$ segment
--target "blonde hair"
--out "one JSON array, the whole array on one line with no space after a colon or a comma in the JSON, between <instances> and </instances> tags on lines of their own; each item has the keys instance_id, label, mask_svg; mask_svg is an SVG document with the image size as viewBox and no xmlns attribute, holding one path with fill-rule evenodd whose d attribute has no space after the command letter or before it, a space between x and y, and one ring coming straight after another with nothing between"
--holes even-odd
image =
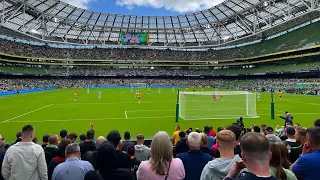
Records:
<instances>
[{"instance_id":1,"label":"blonde hair","mask_svg":"<svg viewBox=\"0 0 320 180\"><path fill-rule=\"evenodd\" d=\"M169 162L171 162L173 158L173 152L172 154L173 147L168 134L163 131L159 131L161 132L156 133L152 140L150 154L151 154L150 161L151 165L151 169L156 172L156 174L160 175L164 175L167 174L167 170L168 168Z\"/></svg>"},{"instance_id":2,"label":"blonde hair","mask_svg":"<svg viewBox=\"0 0 320 180\"><path fill-rule=\"evenodd\" d=\"M216 138L219 143L219 148L234 148L233 146L236 141L236 137L234 133L232 131L228 130L221 130L223 131L219 131Z\"/></svg>"},{"instance_id":3,"label":"blonde hair","mask_svg":"<svg viewBox=\"0 0 320 180\"><path fill-rule=\"evenodd\" d=\"M201 133L201 140L203 144L202 145L203 147L207 146L208 142L208 137L205 133Z\"/></svg>"}]
</instances>

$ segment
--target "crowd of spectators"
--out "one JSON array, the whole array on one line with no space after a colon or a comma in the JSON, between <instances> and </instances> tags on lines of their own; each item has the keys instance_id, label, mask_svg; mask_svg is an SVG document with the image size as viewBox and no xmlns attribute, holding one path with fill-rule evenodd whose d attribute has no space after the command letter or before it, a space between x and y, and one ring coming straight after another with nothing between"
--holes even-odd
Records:
<instances>
[{"instance_id":1,"label":"crowd of spectators","mask_svg":"<svg viewBox=\"0 0 320 180\"><path fill-rule=\"evenodd\" d=\"M251 54L250 52L246 53L241 52L241 54L239 49L210 50L200 51L189 51L165 49L153 49L131 48L101 48L95 47L91 48L56 48L50 47L46 45L41 46L28 44L0 39L0 52L13 55L22 56L43 58L68 59L76 59L99 60L151 60L149 61L158 60L175 60L186 61L209 60L232 59L245 57Z\"/></svg>"},{"instance_id":2,"label":"crowd of spectators","mask_svg":"<svg viewBox=\"0 0 320 180\"><path fill-rule=\"evenodd\" d=\"M23 180L27 179L38 180L101 180L105 179L134 180L149 180L153 179L158 180L164 179L169 180L229 180L233 179L246 180L295 180L299 179L310 180L317 180L320 175L320 167L318 163L320 159L320 119L314 121L314 127L304 128L297 123L293 126L291 123L273 128L264 124L260 126L242 127L237 122L225 128L219 127L216 133L211 126L205 126L202 133L200 129L193 131L191 127L183 132L178 124L171 140L167 132L160 131L154 135L150 147L145 146L143 134L138 134L135 141L131 141L130 132L124 132L124 142L119 132L115 130L108 133L106 137L102 136L96 137L94 127L91 122L91 129L85 134L80 135L80 143L75 132L68 134L67 130L61 130L59 135L43 135L42 145L35 141L35 127L31 125L24 126L21 131L17 133L17 140L7 145L4 138L0 134L0 155L1 169L0 180Z\"/></svg>"},{"instance_id":3,"label":"crowd of spectators","mask_svg":"<svg viewBox=\"0 0 320 180\"><path fill-rule=\"evenodd\" d=\"M305 94L311 94L317 95L320 87L320 78L310 79L253 79L241 80L223 79L225 80L217 79L132 79L100 78L90 78L80 79L60 78L58 79L54 78L50 79L38 78L0 78L0 92L16 90L30 89L39 88L47 88L51 87L60 88L82 88L86 86L125 86L129 87L133 83L146 83L147 86L170 86L195 87L206 87L230 89L245 90L268 91L274 90L276 91L280 90L284 92L290 93Z\"/></svg>"}]
</instances>

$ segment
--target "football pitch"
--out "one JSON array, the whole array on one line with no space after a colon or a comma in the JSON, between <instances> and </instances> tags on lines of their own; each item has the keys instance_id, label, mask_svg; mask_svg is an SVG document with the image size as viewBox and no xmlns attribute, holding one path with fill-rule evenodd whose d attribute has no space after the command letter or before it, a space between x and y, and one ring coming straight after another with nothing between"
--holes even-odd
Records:
<instances>
[{"instance_id":1,"label":"football pitch","mask_svg":"<svg viewBox=\"0 0 320 180\"><path fill-rule=\"evenodd\" d=\"M167 131L171 137L177 123L184 130L190 127L194 129L198 128L202 129L207 125L213 126L215 130L220 126L224 127L236 121L236 119L212 119L190 120L184 120L180 118L178 123L175 122L175 109L177 98L177 88L174 93L171 89L161 89L160 94L157 89L152 89L149 95L146 89L141 89L142 95L141 104L139 104L134 92L129 89L99 89L102 94L102 98L98 99L98 89L91 89L88 95L86 89L77 89L78 96L76 102L74 102L73 93L75 89L60 89L56 90L0 97L0 134L9 142L15 140L15 135L25 124L33 124L36 128L36 135L40 141L44 134L59 134L60 130L65 129L70 133L75 132L79 135L85 133L90 129L90 121L94 123L96 135L106 136L112 130L118 130L122 136L125 131L130 131L133 140L137 134L143 134L147 139L151 139L154 134L160 130ZM299 123L305 127L310 127L315 119L320 118L320 96L311 96L288 94L283 94L282 101L275 95L275 120L271 120L270 113L270 93L261 93L261 101L257 101L257 114L260 118L252 119L243 119L247 128L253 123L257 125L265 124L273 126L284 124L282 119L278 118L277 115L284 115L284 111L289 111L294 116L294 123ZM216 103L220 103L222 108L229 108L223 105L224 102L218 99ZM206 89L206 91L212 91L212 89ZM189 91L194 90L189 87Z\"/></svg>"}]
</instances>

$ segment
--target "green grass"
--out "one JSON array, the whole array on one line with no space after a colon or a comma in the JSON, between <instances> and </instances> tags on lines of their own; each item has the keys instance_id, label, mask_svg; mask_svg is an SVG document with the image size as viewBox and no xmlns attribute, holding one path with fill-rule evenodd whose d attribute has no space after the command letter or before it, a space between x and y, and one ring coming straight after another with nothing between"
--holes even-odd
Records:
<instances>
[{"instance_id":1,"label":"green grass","mask_svg":"<svg viewBox=\"0 0 320 180\"><path fill-rule=\"evenodd\" d=\"M97 99L98 90L92 88L88 96L85 89L77 89L78 95L77 102L73 102L73 93L74 89L57 89L59 90L0 97L0 132L5 138L7 142L14 141L16 132L20 130L25 124L33 124L36 128L36 135L40 141L43 134L59 134L61 129L65 129L69 132L76 132L78 135L86 132L90 128L89 124L92 119L96 130L96 135L106 136L112 130L117 129L122 134L126 131L130 131L133 137L140 133L144 134L147 138L151 138L157 131L162 130L166 131L171 135L174 130L176 124L175 117L176 92L172 94L171 89L162 89L159 95L157 89L153 89L149 96L146 89L142 89L142 101L139 105L136 99L129 89L101 89L102 93L102 99ZM286 110L292 113L295 121L306 127L312 126L314 120L320 117L320 97L288 94L284 94L283 100L275 99L276 115L283 115ZM262 93L261 101L257 102L257 111L261 118L255 119L244 119L245 126L249 126L253 123L260 125L264 123L271 126L282 125L284 121L279 118L272 120L270 118L270 93ZM215 129L220 126L226 126L234 122L237 119L195 120L184 120L180 119L178 124L184 129L190 128L202 128L206 125L211 125ZM217 104L224 103L218 100ZM127 111L127 119L124 112ZM209 95L208 98L213 98Z\"/></svg>"}]
</instances>

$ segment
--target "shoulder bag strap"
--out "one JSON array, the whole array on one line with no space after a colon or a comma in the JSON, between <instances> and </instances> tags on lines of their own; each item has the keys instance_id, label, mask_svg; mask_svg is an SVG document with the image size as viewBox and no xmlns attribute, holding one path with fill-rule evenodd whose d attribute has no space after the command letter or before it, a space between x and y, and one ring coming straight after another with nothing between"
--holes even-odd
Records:
<instances>
[{"instance_id":1,"label":"shoulder bag strap","mask_svg":"<svg viewBox=\"0 0 320 180\"><path fill-rule=\"evenodd\" d=\"M165 179L166 180L167 180L168 176L169 176L169 172L171 164L171 160L169 163L169 165Z\"/></svg>"}]
</instances>

